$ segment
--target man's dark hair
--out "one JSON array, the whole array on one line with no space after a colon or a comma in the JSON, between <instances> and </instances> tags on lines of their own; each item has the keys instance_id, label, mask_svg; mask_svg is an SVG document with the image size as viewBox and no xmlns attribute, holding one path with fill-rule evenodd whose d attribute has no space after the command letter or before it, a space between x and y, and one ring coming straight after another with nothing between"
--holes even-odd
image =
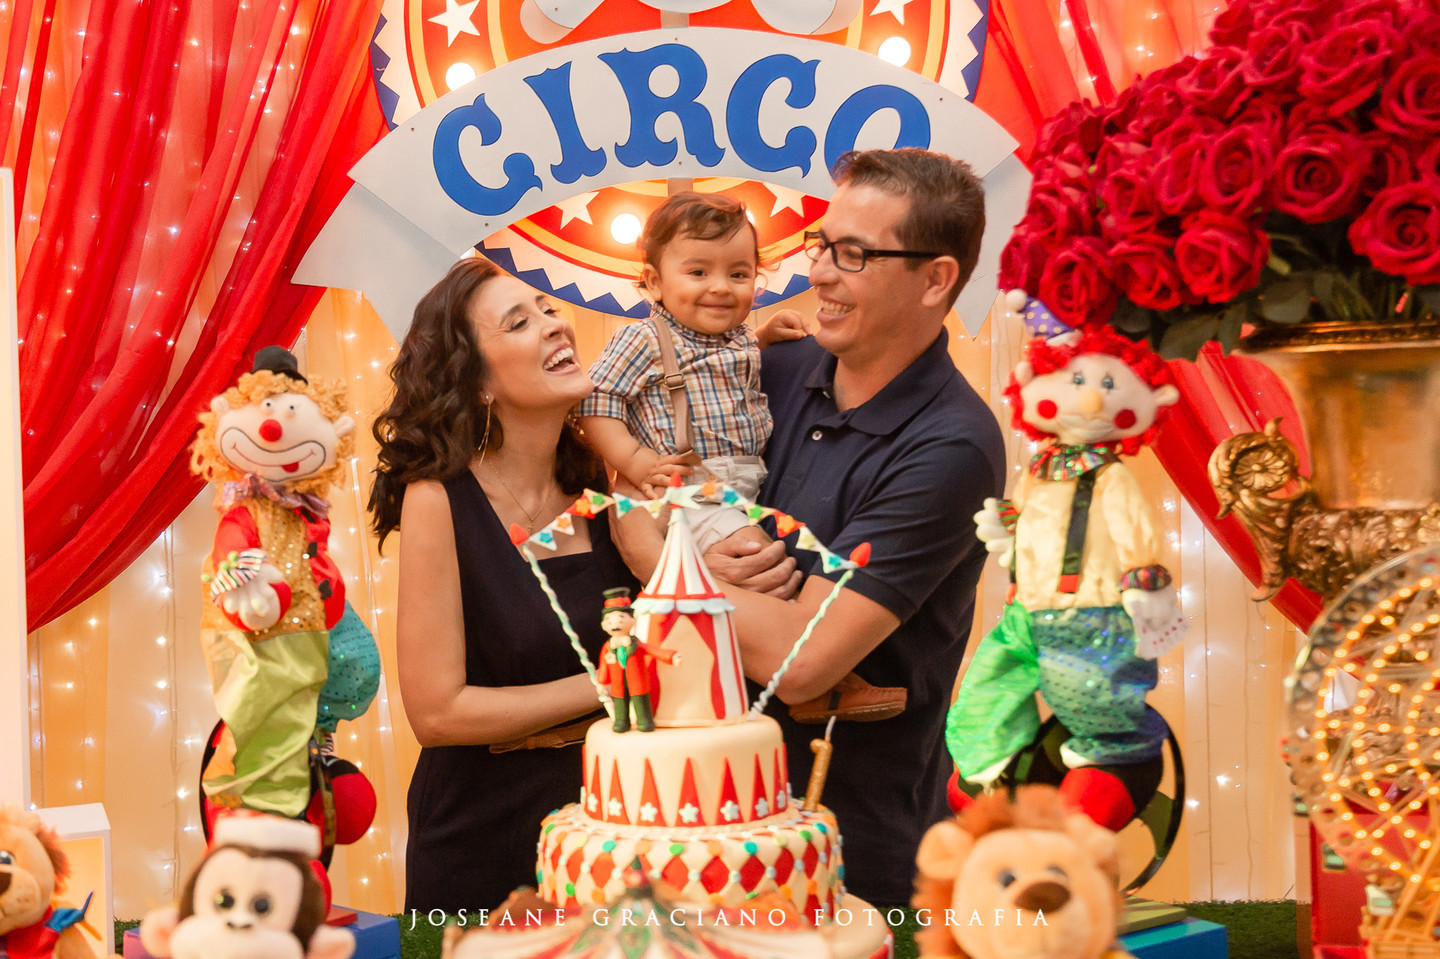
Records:
<instances>
[{"instance_id":1,"label":"man's dark hair","mask_svg":"<svg viewBox=\"0 0 1440 959\"><path fill-rule=\"evenodd\" d=\"M954 257L959 265L958 277L948 296L951 307L970 278L977 262L985 223L983 186L967 162L913 147L890 150L849 151L838 160L831 174L837 185L870 186L909 200L909 212L896 228L897 238L905 249L936 252ZM917 268L927 261L914 260L911 268Z\"/></svg>"}]
</instances>

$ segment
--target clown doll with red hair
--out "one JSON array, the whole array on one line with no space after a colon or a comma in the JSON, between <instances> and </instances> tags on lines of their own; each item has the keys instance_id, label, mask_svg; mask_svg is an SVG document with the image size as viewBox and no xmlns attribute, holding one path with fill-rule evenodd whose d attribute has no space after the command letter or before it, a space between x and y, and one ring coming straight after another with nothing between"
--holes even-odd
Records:
<instances>
[{"instance_id":1,"label":"clown doll with red hair","mask_svg":"<svg viewBox=\"0 0 1440 959\"><path fill-rule=\"evenodd\" d=\"M1041 725L1036 694L1043 698L1070 736L1061 747L1061 797L1103 826L1117 831L1130 821L1159 783L1166 724L1144 701L1159 679L1156 658L1181 640L1186 628L1165 566L1153 510L1121 455L1133 455L1154 438L1162 417L1180 396L1163 361L1145 344L1130 341L1106 327L1069 330L1037 300L1028 300L1022 308L1031 337L1005 391L1018 430L1044 444L1021 475L1011 500L986 500L986 509L976 515L978 535L1012 572L1013 583L1001 621L978 645L947 721L947 743L960 773L953 804L993 785L1017 754L1032 744Z\"/></svg>"}]
</instances>

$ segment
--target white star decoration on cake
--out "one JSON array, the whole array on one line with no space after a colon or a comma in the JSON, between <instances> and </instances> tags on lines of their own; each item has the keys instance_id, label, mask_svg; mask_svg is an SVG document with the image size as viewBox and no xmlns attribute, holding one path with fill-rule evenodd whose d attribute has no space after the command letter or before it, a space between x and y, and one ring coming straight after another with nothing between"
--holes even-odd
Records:
<instances>
[{"instance_id":1,"label":"white star decoration on cake","mask_svg":"<svg viewBox=\"0 0 1440 959\"><path fill-rule=\"evenodd\" d=\"M769 814L769 804L766 799L762 797L756 802L755 811L757 818L763 818Z\"/></svg>"},{"instance_id":2,"label":"white star decoration on cake","mask_svg":"<svg viewBox=\"0 0 1440 959\"><path fill-rule=\"evenodd\" d=\"M594 813L598 808L599 802L598 797L593 794L589 796L587 804L589 810Z\"/></svg>"},{"instance_id":3,"label":"white star decoration on cake","mask_svg":"<svg viewBox=\"0 0 1440 959\"><path fill-rule=\"evenodd\" d=\"M611 816L618 816L623 810L623 805L618 799L612 798L607 805L607 810Z\"/></svg>"},{"instance_id":4,"label":"white star decoration on cake","mask_svg":"<svg viewBox=\"0 0 1440 959\"><path fill-rule=\"evenodd\" d=\"M646 802L639 808L639 817L642 822L654 822L657 816L658 810L653 804Z\"/></svg>"},{"instance_id":5,"label":"white star decoration on cake","mask_svg":"<svg viewBox=\"0 0 1440 959\"><path fill-rule=\"evenodd\" d=\"M693 803L687 803L679 810L682 821L687 824L694 824L698 819L700 810Z\"/></svg>"},{"instance_id":6,"label":"white star decoration on cake","mask_svg":"<svg viewBox=\"0 0 1440 959\"><path fill-rule=\"evenodd\" d=\"M739 819L741 810L737 803L732 800L726 802L721 808L722 817L727 821L734 821Z\"/></svg>"},{"instance_id":7,"label":"white star decoration on cake","mask_svg":"<svg viewBox=\"0 0 1440 959\"><path fill-rule=\"evenodd\" d=\"M777 791L776 800L776 809L783 809L787 806L785 791L783 790Z\"/></svg>"}]
</instances>

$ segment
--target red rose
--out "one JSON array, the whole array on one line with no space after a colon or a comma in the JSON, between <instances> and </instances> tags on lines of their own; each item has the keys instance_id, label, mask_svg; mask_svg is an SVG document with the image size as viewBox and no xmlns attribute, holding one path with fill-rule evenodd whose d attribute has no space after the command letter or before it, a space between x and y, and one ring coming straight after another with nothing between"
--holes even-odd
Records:
<instances>
[{"instance_id":1,"label":"red rose","mask_svg":"<svg viewBox=\"0 0 1440 959\"><path fill-rule=\"evenodd\" d=\"M1337 116L1355 108L1377 92L1387 73L1392 55L1400 44L1399 36L1382 21L1360 20L1349 24L1338 25L1321 35L1300 53L1302 72L1300 91L1306 97L1327 105L1330 115Z\"/></svg>"},{"instance_id":2,"label":"red rose","mask_svg":"<svg viewBox=\"0 0 1440 959\"><path fill-rule=\"evenodd\" d=\"M1252 34L1247 43L1247 55L1242 62L1241 71L1246 83L1273 96L1283 96L1286 100L1298 97L1298 86L1301 70L1299 54L1309 37L1304 26L1293 22L1282 26L1269 26Z\"/></svg>"},{"instance_id":3,"label":"red rose","mask_svg":"<svg viewBox=\"0 0 1440 959\"><path fill-rule=\"evenodd\" d=\"M1359 125L1353 116L1346 114L1332 116L1328 111L1328 105L1309 102L1302 102L1295 105L1289 112L1286 118L1284 138L1287 142L1304 136L1313 135L1343 134L1358 135L1360 131Z\"/></svg>"},{"instance_id":4,"label":"red rose","mask_svg":"<svg viewBox=\"0 0 1440 959\"><path fill-rule=\"evenodd\" d=\"M1272 146L1262 130L1255 126L1245 125L1232 128L1221 136L1208 150L1204 162L1199 168L1199 192L1210 209L1246 218L1269 205L1269 180L1274 161Z\"/></svg>"},{"instance_id":5,"label":"red rose","mask_svg":"<svg viewBox=\"0 0 1440 959\"><path fill-rule=\"evenodd\" d=\"M1440 133L1440 57L1433 54L1419 54L1398 64L1382 88L1378 109L1371 114L1375 126L1398 137L1417 140L1429 139Z\"/></svg>"},{"instance_id":6,"label":"red rose","mask_svg":"<svg viewBox=\"0 0 1440 959\"><path fill-rule=\"evenodd\" d=\"M1043 180L1088 189L1090 185L1090 168L1093 160L1082 151L1076 143L1072 142L1057 152L1053 152L1038 156L1032 170L1032 179L1038 181Z\"/></svg>"},{"instance_id":7,"label":"red rose","mask_svg":"<svg viewBox=\"0 0 1440 959\"><path fill-rule=\"evenodd\" d=\"M1200 195L1197 185L1200 170L1205 166L1208 144L1206 140L1195 138L1178 143L1162 156L1152 176L1155 196L1161 208L1171 215L1182 215L1197 211L1204 206L1204 199Z\"/></svg>"},{"instance_id":8,"label":"red rose","mask_svg":"<svg viewBox=\"0 0 1440 959\"><path fill-rule=\"evenodd\" d=\"M1193 139L1212 141L1219 138L1226 128L1225 124L1215 118L1201 115L1186 111L1176 116L1154 137L1153 144L1161 156L1169 152L1185 141Z\"/></svg>"},{"instance_id":9,"label":"red rose","mask_svg":"<svg viewBox=\"0 0 1440 959\"><path fill-rule=\"evenodd\" d=\"M1153 73L1137 86L1140 91L1135 100L1130 119L1125 128L1126 132L1143 140L1152 140L1169 126L1185 109L1185 103L1173 83L1157 79Z\"/></svg>"},{"instance_id":10,"label":"red rose","mask_svg":"<svg viewBox=\"0 0 1440 959\"><path fill-rule=\"evenodd\" d=\"M1269 255L1269 236L1244 221L1216 211L1204 210L1187 219L1183 231L1175 245L1175 255L1181 275L1193 295L1213 303L1225 303L1255 286Z\"/></svg>"},{"instance_id":11,"label":"red rose","mask_svg":"<svg viewBox=\"0 0 1440 959\"><path fill-rule=\"evenodd\" d=\"M1058 245L1073 236L1095 233L1094 202L1088 190L1059 180L1044 179L1033 182L1025 218L1035 232L1048 238L1053 245Z\"/></svg>"},{"instance_id":12,"label":"red rose","mask_svg":"<svg viewBox=\"0 0 1440 959\"><path fill-rule=\"evenodd\" d=\"M1095 173L1097 180L1102 182L1116 170L1127 165L1131 165L1139 158L1145 155L1149 148L1147 143L1139 137L1129 134L1119 134L1107 139L1097 154L1095 160Z\"/></svg>"},{"instance_id":13,"label":"red rose","mask_svg":"<svg viewBox=\"0 0 1440 959\"><path fill-rule=\"evenodd\" d=\"M1280 103L1275 99L1267 96L1252 98L1230 123L1236 126L1251 126L1256 128L1256 134L1272 145L1277 145L1286 141L1282 132L1286 127L1287 116Z\"/></svg>"},{"instance_id":14,"label":"red rose","mask_svg":"<svg viewBox=\"0 0 1440 959\"><path fill-rule=\"evenodd\" d=\"M1355 161L1366 154L1366 146L1357 137L1341 134L1305 136L1283 147L1275 162L1274 208L1310 223L1320 223L1357 213L1360 195L1366 166Z\"/></svg>"},{"instance_id":15,"label":"red rose","mask_svg":"<svg viewBox=\"0 0 1440 959\"><path fill-rule=\"evenodd\" d=\"M1198 61L1190 72L1176 80L1175 86L1182 97L1196 112L1226 120L1236 114L1254 92L1248 88L1242 67L1245 57L1243 51L1235 46L1214 47Z\"/></svg>"},{"instance_id":16,"label":"red rose","mask_svg":"<svg viewBox=\"0 0 1440 959\"><path fill-rule=\"evenodd\" d=\"M1105 234L1118 240L1134 234L1152 231L1165 215L1155 198L1149 170L1140 162L1133 162L1117 169L1102 181L1099 190L1099 199L1102 207L1098 220Z\"/></svg>"},{"instance_id":17,"label":"red rose","mask_svg":"<svg viewBox=\"0 0 1440 959\"><path fill-rule=\"evenodd\" d=\"M1039 297L1057 317L1071 325L1105 323L1111 318L1118 301L1118 293L1108 275L1106 244L1097 238L1085 237L1072 243L1057 252L1047 263L1040 281Z\"/></svg>"},{"instance_id":18,"label":"red rose","mask_svg":"<svg viewBox=\"0 0 1440 959\"><path fill-rule=\"evenodd\" d=\"M1053 247L1044 237L1029 227L1023 219L1002 251L999 267L998 281L1001 289L1020 289L1032 294L1038 291L1042 272Z\"/></svg>"},{"instance_id":19,"label":"red rose","mask_svg":"<svg viewBox=\"0 0 1440 959\"><path fill-rule=\"evenodd\" d=\"M1417 178L1417 165L1413 152L1407 144L1395 141L1390 135L1372 130L1360 138L1368 155L1361 191L1368 195L1376 194L1390 186L1411 182ZM1422 155L1419 166L1424 169L1424 159Z\"/></svg>"},{"instance_id":20,"label":"red rose","mask_svg":"<svg viewBox=\"0 0 1440 959\"><path fill-rule=\"evenodd\" d=\"M1057 152L1068 144L1075 143L1088 155L1093 156L1103 140L1104 111L1086 101L1073 101L1044 124L1037 134L1035 153L1037 157Z\"/></svg>"},{"instance_id":21,"label":"red rose","mask_svg":"<svg viewBox=\"0 0 1440 959\"><path fill-rule=\"evenodd\" d=\"M1188 297L1178 264L1170 252L1170 245L1147 239L1119 242L1110 250L1111 272L1113 281L1130 300L1141 307L1163 311L1174 309L1187 302Z\"/></svg>"},{"instance_id":22,"label":"red rose","mask_svg":"<svg viewBox=\"0 0 1440 959\"><path fill-rule=\"evenodd\" d=\"M1440 140L1436 140L1423 152L1415 163L1416 172L1419 177L1433 182L1440 181Z\"/></svg>"},{"instance_id":23,"label":"red rose","mask_svg":"<svg viewBox=\"0 0 1440 959\"><path fill-rule=\"evenodd\" d=\"M1356 252L1369 257L1375 268L1385 273L1402 277L1411 285L1440 284L1440 204L1434 182L1417 181L1387 188L1376 195L1364 212L1351 224L1348 233L1350 243Z\"/></svg>"},{"instance_id":24,"label":"red rose","mask_svg":"<svg viewBox=\"0 0 1440 959\"><path fill-rule=\"evenodd\" d=\"M1244 44L1247 38L1255 29L1254 5L1242 1L1231 4L1217 16L1213 23L1210 35L1212 43L1217 46L1226 45L1240 46Z\"/></svg>"}]
</instances>

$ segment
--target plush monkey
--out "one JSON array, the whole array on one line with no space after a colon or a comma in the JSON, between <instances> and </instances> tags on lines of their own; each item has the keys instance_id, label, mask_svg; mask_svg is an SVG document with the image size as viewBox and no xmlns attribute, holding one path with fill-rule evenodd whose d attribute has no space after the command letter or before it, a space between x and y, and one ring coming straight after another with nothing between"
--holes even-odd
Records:
<instances>
[{"instance_id":1,"label":"plush monkey","mask_svg":"<svg viewBox=\"0 0 1440 959\"><path fill-rule=\"evenodd\" d=\"M324 925L325 906L322 889L309 864L320 852L320 834L312 824L242 811L218 818L212 846L186 882L180 903L150 912L139 926L142 945L156 959L349 959L355 948L354 938L346 931Z\"/></svg>"}]
</instances>

